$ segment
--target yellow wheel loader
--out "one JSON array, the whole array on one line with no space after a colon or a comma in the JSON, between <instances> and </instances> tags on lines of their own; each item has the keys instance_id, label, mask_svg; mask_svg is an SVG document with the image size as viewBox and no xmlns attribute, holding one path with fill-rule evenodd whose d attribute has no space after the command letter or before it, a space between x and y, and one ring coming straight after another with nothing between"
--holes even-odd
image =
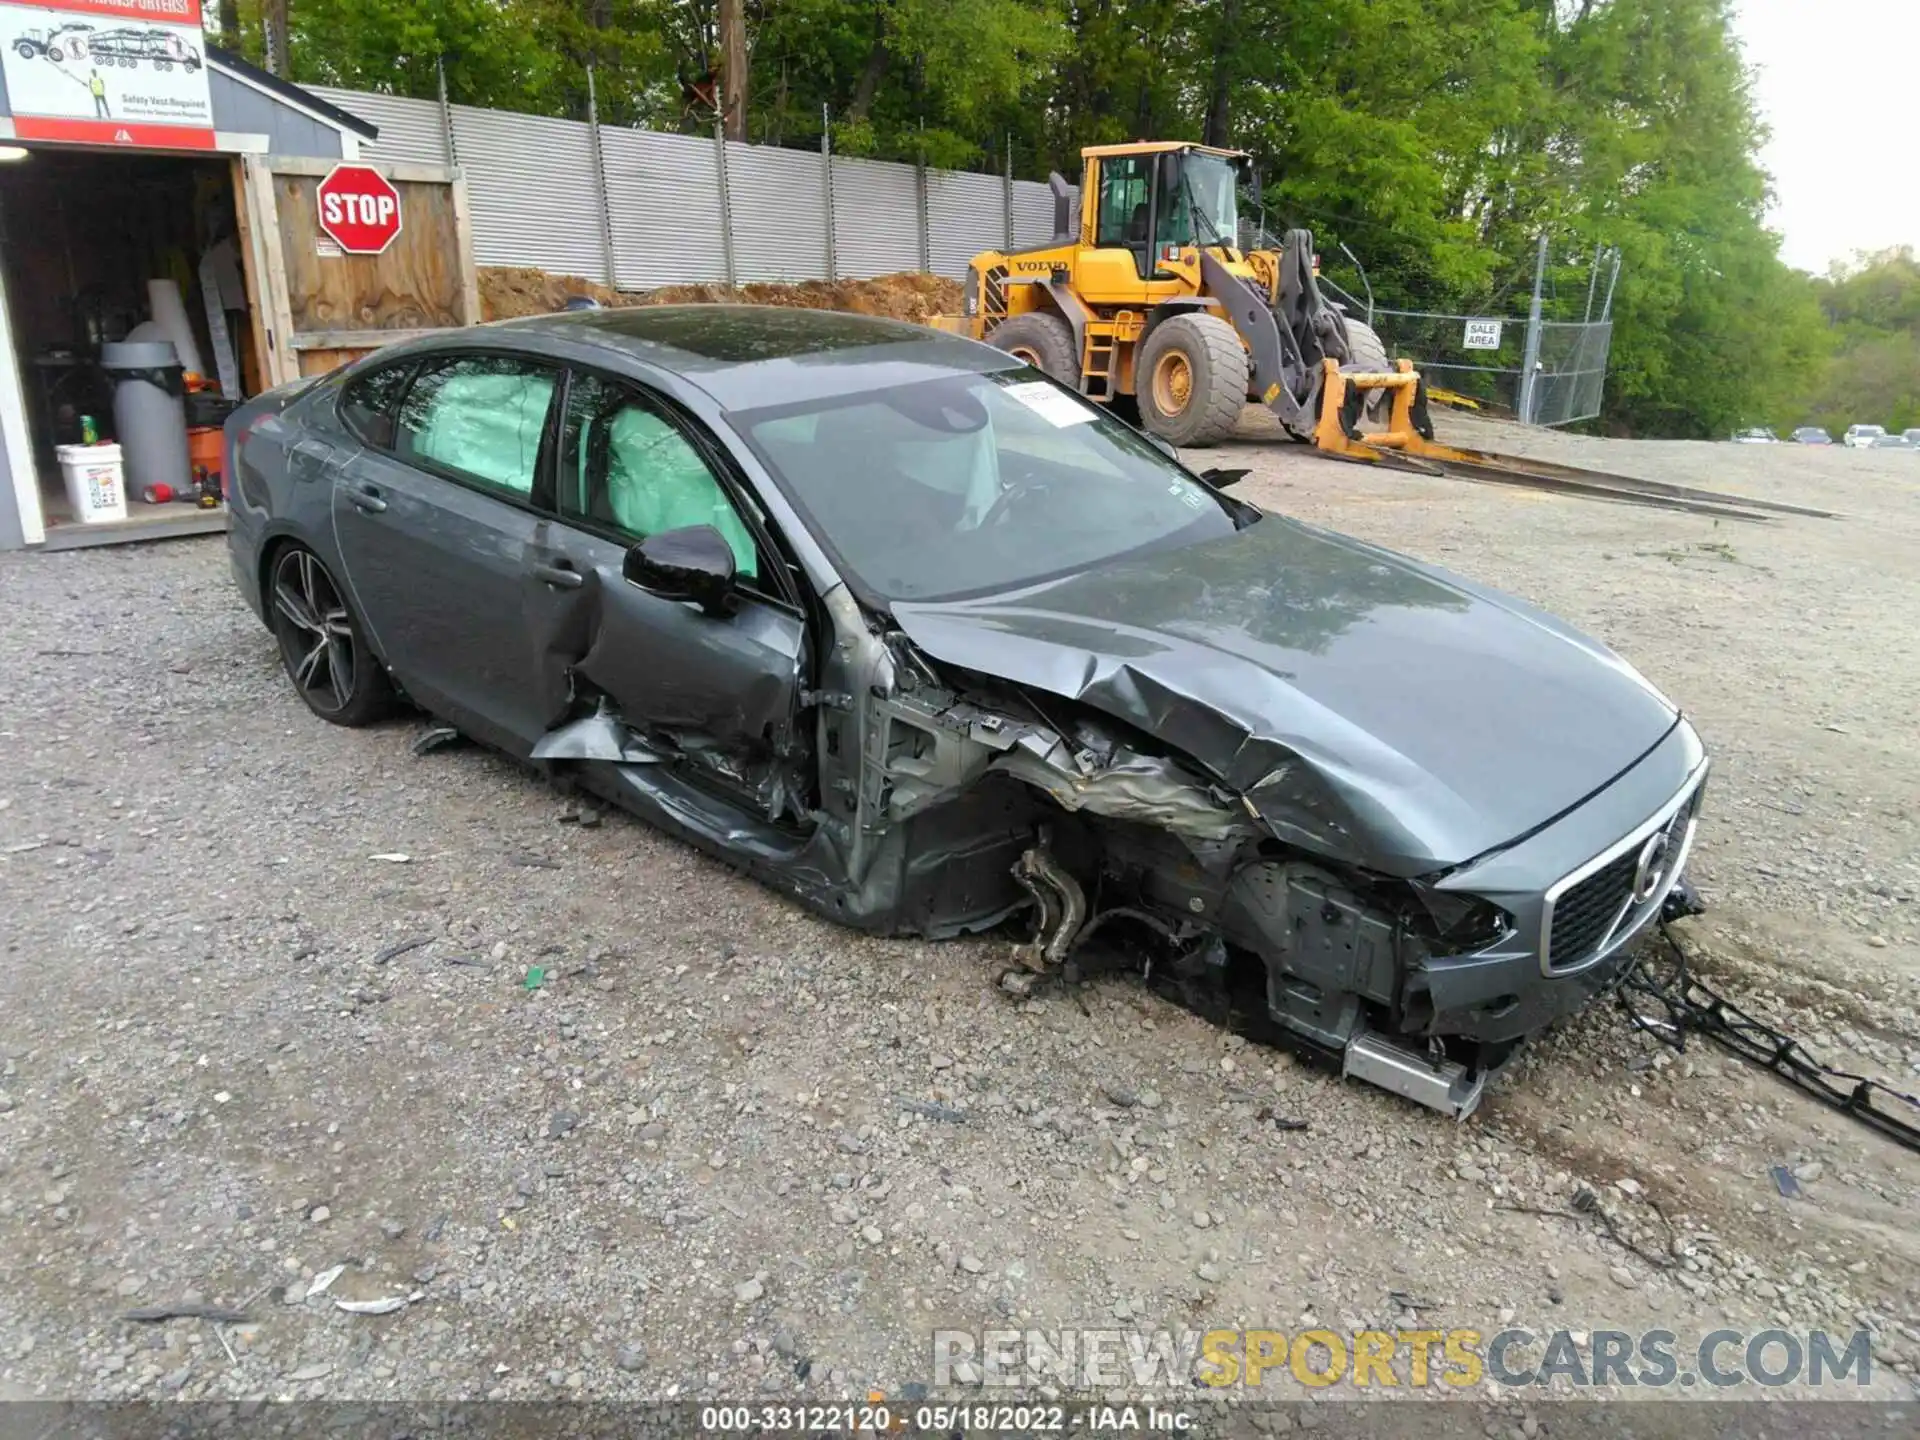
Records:
<instances>
[{"instance_id":1,"label":"yellow wheel loader","mask_svg":"<svg viewBox=\"0 0 1920 1440\"><path fill-rule=\"evenodd\" d=\"M1087 147L1080 187L1053 175L1056 234L1046 247L1009 254L989 252L973 258L966 283L966 327L973 337L1007 350L1098 402L1135 401L1143 427L1180 446L1213 444L1230 433L1247 401L1269 405L1292 436L1339 452L1356 443L1361 409L1388 425L1369 442L1414 452L1431 436L1418 376L1408 367L1392 368L1373 330L1324 301L1315 280L1311 234L1291 230L1278 250L1239 250L1236 190L1248 158L1241 153L1174 141Z\"/></svg>"},{"instance_id":2,"label":"yellow wheel loader","mask_svg":"<svg viewBox=\"0 0 1920 1440\"><path fill-rule=\"evenodd\" d=\"M1052 175L1055 235L1045 247L975 255L965 280L965 316L935 322L1007 351L1096 402L1136 405L1142 427L1176 446L1207 446L1228 437L1248 401L1268 406L1289 435L1330 455L1460 478L1752 521L1782 514L1828 516L1825 510L1449 446L1435 441L1423 380L1408 360L1390 361L1375 331L1322 298L1310 232L1289 230L1277 250L1240 250L1236 190L1249 159L1244 153L1181 142L1140 142L1085 148L1080 186Z\"/></svg>"}]
</instances>

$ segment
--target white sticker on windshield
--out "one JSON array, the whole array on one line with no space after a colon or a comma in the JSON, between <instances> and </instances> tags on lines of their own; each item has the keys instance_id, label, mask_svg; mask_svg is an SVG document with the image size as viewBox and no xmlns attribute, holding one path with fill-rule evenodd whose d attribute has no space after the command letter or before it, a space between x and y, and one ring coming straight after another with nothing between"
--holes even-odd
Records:
<instances>
[{"instance_id":1,"label":"white sticker on windshield","mask_svg":"<svg viewBox=\"0 0 1920 1440\"><path fill-rule=\"evenodd\" d=\"M1091 421L1095 415L1091 407L1045 382L1036 381L1011 384L1006 387L1006 393L1057 427L1062 428Z\"/></svg>"}]
</instances>

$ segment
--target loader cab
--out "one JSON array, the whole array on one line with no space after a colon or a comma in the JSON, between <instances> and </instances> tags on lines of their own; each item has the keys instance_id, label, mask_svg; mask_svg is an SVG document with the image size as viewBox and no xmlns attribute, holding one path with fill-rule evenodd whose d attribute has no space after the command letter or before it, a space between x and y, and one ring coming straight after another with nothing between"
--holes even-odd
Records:
<instances>
[{"instance_id":1,"label":"loader cab","mask_svg":"<svg viewBox=\"0 0 1920 1440\"><path fill-rule=\"evenodd\" d=\"M1084 220L1083 242L1099 249L1125 249L1132 255L1135 278L1145 283L1161 276L1163 264L1188 247L1238 246L1236 190L1248 161L1244 154L1199 146L1163 142L1086 148L1083 152L1085 171L1082 193L1090 199L1092 212Z\"/></svg>"}]
</instances>

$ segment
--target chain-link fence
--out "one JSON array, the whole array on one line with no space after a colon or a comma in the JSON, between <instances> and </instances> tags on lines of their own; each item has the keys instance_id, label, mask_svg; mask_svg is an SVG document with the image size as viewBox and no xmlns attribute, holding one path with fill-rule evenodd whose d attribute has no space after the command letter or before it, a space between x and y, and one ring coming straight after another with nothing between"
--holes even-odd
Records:
<instances>
[{"instance_id":1,"label":"chain-link fence","mask_svg":"<svg viewBox=\"0 0 1920 1440\"><path fill-rule=\"evenodd\" d=\"M1389 355L1412 359L1437 398L1469 401L1477 408L1543 426L1557 426L1597 417L1601 412L1611 340L1611 304L1619 273L1618 252L1602 250L1592 258L1581 321L1545 318L1542 311L1581 309L1577 295L1542 294L1548 251L1543 240L1529 317L1420 311L1376 306L1356 258L1341 248L1367 298L1362 298L1322 275L1321 289L1351 317L1368 321L1380 335Z\"/></svg>"},{"instance_id":2,"label":"chain-link fence","mask_svg":"<svg viewBox=\"0 0 1920 1440\"><path fill-rule=\"evenodd\" d=\"M1593 418L1600 415L1611 340L1611 320L1587 322L1542 322L1540 327L1539 356L1529 418L1533 424L1555 426Z\"/></svg>"},{"instance_id":3,"label":"chain-link fence","mask_svg":"<svg viewBox=\"0 0 1920 1440\"><path fill-rule=\"evenodd\" d=\"M1539 321L1531 338L1527 318L1401 311L1375 308L1372 322L1391 354L1411 358L1426 379L1429 390L1461 397L1481 408L1547 427L1596 417L1600 413L1611 337L1611 320L1581 322ZM1532 352L1532 386L1525 384Z\"/></svg>"}]
</instances>

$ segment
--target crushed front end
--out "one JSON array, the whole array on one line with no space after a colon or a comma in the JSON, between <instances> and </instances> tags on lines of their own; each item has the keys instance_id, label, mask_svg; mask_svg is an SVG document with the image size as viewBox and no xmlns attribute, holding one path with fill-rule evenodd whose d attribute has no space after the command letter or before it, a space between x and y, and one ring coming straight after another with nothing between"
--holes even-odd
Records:
<instances>
[{"instance_id":1,"label":"crushed front end","mask_svg":"<svg viewBox=\"0 0 1920 1440\"><path fill-rule=\"evenodd\" d=\"M933 865L970 898L971 914L1031 912L1033 939L1016 947L1001 986L1016 995L1104 970L1134 971L1167 997L1253 1039L1310 1052L1352 1075L1458 1118L1476 1107L1486 1080L1527 1036L1580 1009L1617 977L1633 938L1655 918L1680 877L1696 829L1707 766L1701 743L1683 720L1623 775L1534 831L1460 865L1411 876L1369 866L1362 826L1299 768L1240 793L1138 729L1081 705L977 674L943 675L894 637L890 685L852 696L836 722L863 737L845 781L851 827L877 834L905 825L943 838L940 853L905 857L910 870ZM928 823L980 794L1002 794L1005 824L969 843L965 831ZM936 916L923 915L903 928L939 930Z\"/></svg>"}]
</instances>

